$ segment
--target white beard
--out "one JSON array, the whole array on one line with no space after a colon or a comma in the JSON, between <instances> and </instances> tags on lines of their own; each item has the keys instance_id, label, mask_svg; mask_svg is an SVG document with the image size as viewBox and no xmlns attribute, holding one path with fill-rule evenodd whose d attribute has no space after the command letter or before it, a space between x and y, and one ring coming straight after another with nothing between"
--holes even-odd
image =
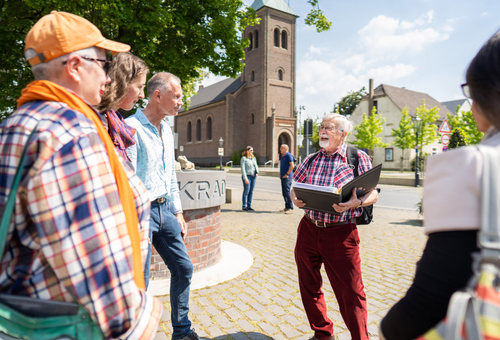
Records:
<instances>
[{"instance_id":1,"label":"white beard","mask_svg":"<svg viewBox=\"0 0 500 340\"><path fill-rule=\"evenodd\" d=\"M329 144L329 140L323 141L325 140L320 140L319 143L320 147L325 148L326 146L327 148Z\"/></svg>"}]
</instances>

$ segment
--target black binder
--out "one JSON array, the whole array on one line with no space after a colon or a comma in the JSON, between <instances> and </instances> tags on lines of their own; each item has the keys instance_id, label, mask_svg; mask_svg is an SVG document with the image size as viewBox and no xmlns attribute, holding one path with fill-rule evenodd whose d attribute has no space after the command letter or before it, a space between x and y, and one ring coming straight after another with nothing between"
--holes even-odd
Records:
<instances>
[{"instance_id":1,"label":"black binder","mask_svg":"<svg viewBox=\"0 0 500 340\"><path fill-rule=\"evenodd\" d=\"M377 186L381 174L382 164L379 164L368 171L360 175L342 187L339 194L333 192L333 187L332 192L328 192L312 189L300 188L301 183L296 183L293 189L297 198L305 202L307 204L301 209L305 209L338 215L341 213L336 212L332 205L348 201L351 197L353 188L358 188L356 193L358 197L362 196ZM362 190L358 189L363 188Z\"/></svg>"}]
</instances>

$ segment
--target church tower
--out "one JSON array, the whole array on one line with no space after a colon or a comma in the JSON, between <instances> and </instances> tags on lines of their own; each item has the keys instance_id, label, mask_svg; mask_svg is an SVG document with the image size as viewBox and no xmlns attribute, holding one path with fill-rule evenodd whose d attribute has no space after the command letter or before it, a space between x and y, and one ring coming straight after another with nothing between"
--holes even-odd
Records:
<instances>
[{"instance_id":1,"label":"church tower","mask_svg":"<svg viewBox=\"0 0 500 340\"><path fill-rule=\"evenodd\" d=\"M261 131L254 131L255 135L261 136L258 149L262 151L260 155L276 164L279 160L279 144L288 144L293 155L296 151L296 119L294 110L295 106L295 88L296 22L297 14L282 0L255 0L251 7L257 11L257 17L261 19L258 25L247 27L243 34L243 38L249 38L251 42L250 46L246 49L245 66L242 76L242 81L246 82L247 100L254 97L258 104L253 111L250 117L258 124L252 125ZM247 130L247 136L252 132Z\"/></svg>"}]
</instances>

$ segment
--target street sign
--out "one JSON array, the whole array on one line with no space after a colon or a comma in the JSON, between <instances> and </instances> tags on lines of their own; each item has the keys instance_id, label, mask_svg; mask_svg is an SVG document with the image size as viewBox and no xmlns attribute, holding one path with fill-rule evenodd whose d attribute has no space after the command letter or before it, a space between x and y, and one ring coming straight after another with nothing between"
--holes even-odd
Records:
<instances>
[{"instance_id":1,"label":"street sign","mask_svg":"<svg viewBox=\"0 0 500 340\"><path fill-rule=\"evenodd\" d=\"M448 123L447 118L445 118L439 130L439 134L440 133L444 134L451 133L451 129Z\"/></svg>"},{"instance_id":2,"label":"street sign","mask_svg":"<svg viewBox=\"0 0 500 340\"><path fill-rule=\"evenodd\" d=\"M218 150L218 154L219 156L223 156L224 154L224 148L219 147Z\"/></svg>"},{"instance_id":3,"label":"street sign","mask_svg":"<svg viewBox=\"0 0 500 340\"><path fill-rule=\"evenodd\" d=\"M442 144L446 146L449 144L450 137L449 134L442 134L441 139Z\"/></svg>"},{"instance_id":4,"label":"street sign","mask_svg":"<svg viewBox=\"0 0 500 340\"><path fill-rule=\"evenodd\" d=\"M449 147L445 146L442 148L443 152L445 152L449 149L447 148Z\"/></svg>"}]
</instances>

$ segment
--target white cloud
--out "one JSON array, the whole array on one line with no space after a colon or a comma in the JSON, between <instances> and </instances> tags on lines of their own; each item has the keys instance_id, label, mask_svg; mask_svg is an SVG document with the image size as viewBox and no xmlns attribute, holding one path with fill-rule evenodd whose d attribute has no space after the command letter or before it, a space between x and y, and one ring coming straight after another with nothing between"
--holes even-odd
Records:
<instances>
[{"instance_id":1,"label":"white cloud","mask_svg":"<svg viewBox=\"0 0 500 340\"><path fill-rule=\"evenodd\" d=\"M418 28L411 30L410 29L417 26L421 26L432 23L433 17L433 11L429 11L411 23L406 21L400 22L400 20L380 15L374 18L364 27L358 31L362 42L372 56L378 56L382 55L387 56L392 56L397 53L406 52L417 52L422 50L426 45L448 39L449 35L430 27L426 28Z\"/></svg>"},{"instance_id":2,"label":"white cloud","mask_svg":"<svg viewBox=\"0 0 500 340\"><path fill-rule=\"evenodd\" d=\"M370 69L367 73L368 78L372 78L377 79L377 83L386 83L396 79L402 78L411 75L417 69L413 66L399 63L394 65L388 65Z\"/></svg>"},{"instance_id":3,"label":"white cloud","mask_svg":"<svg viewBox=\"0 0 500 340\"><path fill-rule=\"evenodd\" d=\"M443 31L446 32L450 33L454 31L454 27L453 29L452 25L448 24L443 27Z\"/></svg>"},{"instance_id":4,"label":"white cloud","mask_svg":"<svg viewBox=\"0 0 500 340\"><path fill-rule=\"evenodd\" d=\"M316 47L313 45L312 44L309 48L309 53L314 54L321 54L323 50L325 49Z\"/></svg>"}]
</instances>

